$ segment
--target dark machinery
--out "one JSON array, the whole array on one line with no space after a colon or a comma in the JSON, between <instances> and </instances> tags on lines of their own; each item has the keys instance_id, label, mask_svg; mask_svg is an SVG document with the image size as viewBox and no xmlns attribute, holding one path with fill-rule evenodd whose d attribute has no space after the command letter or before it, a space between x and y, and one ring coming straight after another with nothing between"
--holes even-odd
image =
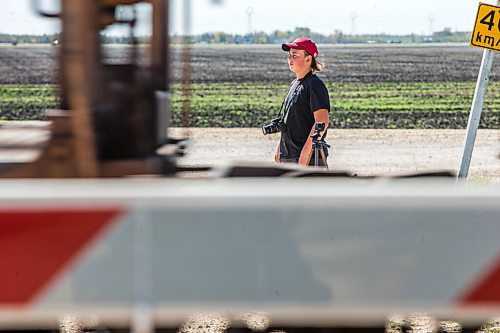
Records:
<instances>
[{"instance_id":1,"label":"dark machinery","mask_svg":"<svg viewBox=\"0 0 500 333\"><path fill-rule=\"evenodd\" d=\"M43 12L34 0L33 5L41 15L61 19L62 33L59 50L60 110L48 110L45 115L51 124L50 136L37 160L33 162L2 169L1 177L55 177L59 178L76 177L117 177L134 174L166 174L175 172L175 154L179 152L174 147L172 155L159 155L156 150L167 143L178 147L179 140L170 140L166 137L168 109L168 0L89 0L83 1L61 0L61 12L57 14ZM120 19L116 14L118 6L132 6L139 3L149 3L152 8L152 34L149 49L149 64L139 64L136 56L138 45L132 45L130 63L111 64L104 62L101 31L112 24L127 24L132 29L136 23L136 18Z\"/></svg>"}]
</instances>

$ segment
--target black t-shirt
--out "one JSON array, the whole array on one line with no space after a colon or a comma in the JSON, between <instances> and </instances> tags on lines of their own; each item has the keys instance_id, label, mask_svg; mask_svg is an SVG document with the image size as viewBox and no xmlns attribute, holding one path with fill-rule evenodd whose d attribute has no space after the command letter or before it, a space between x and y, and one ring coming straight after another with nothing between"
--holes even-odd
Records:
<instances>
[{"instance_id":1,"label":"black t-shirt","mask_svg":"<svg viewBox=\"0 0 500 333\"><path fill-rule=\"evenodd\" d=\"M288 159L299 157L303 147L309 136L311 129L315 122L314 116L314 112L320 109L326 109L330 112L330 105L328 91L323 81L311 72L301 79L293 81L284 102L284 119L287 126L287 131L281 133L280 146L280 157Z\"/></svg>"}]
</instances>

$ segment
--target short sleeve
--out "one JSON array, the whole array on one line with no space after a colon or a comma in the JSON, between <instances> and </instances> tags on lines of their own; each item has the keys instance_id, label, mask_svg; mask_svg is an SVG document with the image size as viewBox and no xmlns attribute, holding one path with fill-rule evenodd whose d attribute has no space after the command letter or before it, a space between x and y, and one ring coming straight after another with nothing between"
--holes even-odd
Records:
<instances>
[{"instance_id":1,"label":"short sleeve","mask_svg":"<svg viewBox=\"0 0 500 333\"><path fill-rule=\"evenodd\" d=\"M320 79L312 80L310 88L310 106L312 113L320 109L326 109L330 112L330 103L328 91L324 83Z\"/></svg>"}]
</instances>

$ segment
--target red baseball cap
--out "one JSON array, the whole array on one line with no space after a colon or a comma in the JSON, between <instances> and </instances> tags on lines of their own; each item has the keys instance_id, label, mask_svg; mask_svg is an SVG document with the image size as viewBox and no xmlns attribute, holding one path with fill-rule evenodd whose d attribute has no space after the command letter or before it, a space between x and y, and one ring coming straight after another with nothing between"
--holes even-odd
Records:
<instances>
[{"instance_id":1,"label":"red baseball cap","mask_svg":"<svg viewBox=\"0 0 500 333\"><path fill-rule=\"evenodd\" d=\"M315 43L311 39L303 37L301 37L294 40L294 41L290 43L286 43L282 44L282 50L284 51L288 51L293 48L294 49L298 49L307 51L309 54L313 55L314 59L318 57L318 49Z\"/></svg>"}]
</instances>

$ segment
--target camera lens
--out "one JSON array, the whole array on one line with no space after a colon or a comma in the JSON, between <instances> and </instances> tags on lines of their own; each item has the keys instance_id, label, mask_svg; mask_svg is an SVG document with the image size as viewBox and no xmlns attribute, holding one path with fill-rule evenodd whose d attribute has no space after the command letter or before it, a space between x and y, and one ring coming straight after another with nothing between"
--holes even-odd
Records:
<instances>
[{"instance_id":1,"label":"camera lens","mask_svg":"<svg viewBox=\"0 0 500 333\"><path fill-rule=\"evenodd\" d=\"M276 133L278 131L275 124L273 123L269 124L262 127L263 133L264 135Z\"/></svg>"},{"instance_id":2,"label":"camera lens","mask_svg":"<svg viewBox=\"0 0 500 333\"><path fill-rule=\"evenodd\" d=\"M280 118L274 118L270 124L262 126L262 130L264 135L277 133L280 132L285 132L286 130L286 126L284 122L282 122Z\"/></svg>"}]
</instances>

